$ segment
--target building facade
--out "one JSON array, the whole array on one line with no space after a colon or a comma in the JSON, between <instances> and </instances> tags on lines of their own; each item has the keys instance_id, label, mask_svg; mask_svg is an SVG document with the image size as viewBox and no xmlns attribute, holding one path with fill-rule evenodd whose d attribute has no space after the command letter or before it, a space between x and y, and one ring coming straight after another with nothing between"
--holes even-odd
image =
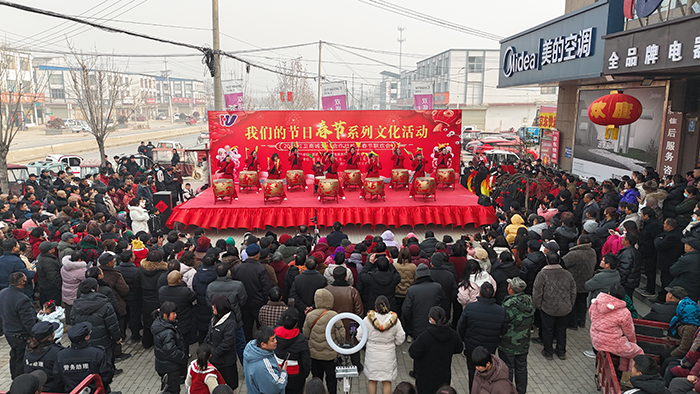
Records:
<instances>
[{"instance_id":1,"label":"building facade","mask_svg":"<svg viewBox=\"0 0 700 394\"><path fill-rule=\"evenodd\" d=\"M32 75L33 58L31 54L17 51L0 49L0 105L0 110L7 119L11 119L17 123L22 122L29 125L37 123L37 116L36 105L41 104L44 100L44 96L40 94L36 94L36 89Z\"/></svg>"}]
</instances>

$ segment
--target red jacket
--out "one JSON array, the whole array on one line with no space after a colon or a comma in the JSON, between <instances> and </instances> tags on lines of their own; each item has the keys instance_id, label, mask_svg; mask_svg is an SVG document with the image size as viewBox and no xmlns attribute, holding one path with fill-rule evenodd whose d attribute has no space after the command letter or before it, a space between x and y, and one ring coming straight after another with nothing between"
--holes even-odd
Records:
<instances>
[{"instance_id":1,"label":"red jacket","mask_svg":"<svg viewBox=\"0 0 700 394\"><path fill-rule=\"evenodd\" d=\"M366 173L367 171L367 177L379 177L379 172L382 168L381 163L377 160L378 161L368 163Z\"/></svg>"},{"instance_id":2,"label":"red jacket","mask_svg":"<svg viewBox=\"0 0 700 394\"><path fill-rule=\"evenodd\" d=\"M224 379L218 370L212 364L208 364L206 370L199 370L196 359L188 366L187 375L191 382L188 392L190 394L210 394L209 387L206 385L205 380L208 376L215 376L219 385L225 384Z\"/></svg>"},{"instance_id":3,"label":"red jacket","mask_svg":"<svg viewBox=\"0 0 700 394\"><path fill-rule=\"evenodd\" d=\"M352 153L348 151L345 156L345 159L347 164L346 168L349 169L358 169L358 157L357 153Z\"/></svg>"},{"instance_id":4,"label":"red jacket","mask_svg":"<svg viewBox=\"0 0 700 394\"><path fill-rule=\"evenodd\" d=\"M392 156L393 169L405 169L404 165L405 157L403 153L399 152L399 154L393 153Z\"/></svg>"},{"instance_id":5,"label":"red jacket","mask_svg":"<svg viewBox=\"0 0 700 394\"><path fill-rule=\"evenodd\" d=\"M251 155L246 158L245 163L246 167L245 167L247 171L259 171L260 166L258 158Z\"/></svg>"},{"instance_id":6,"label":"red jacket","mask_svg":"<svg viewBox=\"0 0 700 394\"><path fill-rule=\"evenodd\" d=\"M298 154L299 153L294 154L290 152L288 157L289 165L291 170L303 170L302 163L303 165L303 160L302 156Z\"/></svg>"}]
</instances>

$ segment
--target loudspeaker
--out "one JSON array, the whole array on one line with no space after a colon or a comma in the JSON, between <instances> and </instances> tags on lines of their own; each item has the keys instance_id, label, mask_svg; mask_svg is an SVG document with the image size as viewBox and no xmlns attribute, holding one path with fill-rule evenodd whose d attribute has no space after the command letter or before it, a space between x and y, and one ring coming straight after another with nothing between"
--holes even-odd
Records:
<instances>
[{"instance_id":1,"label":"loudspeaker","mask_svg":"<svg viewBox=\"0 0 700 394\"><path fill-rule=\"evenodd\" d=\"M153 194L153 206L159 210L160 212L159 216L162 228L165 229L166 222L167 222L172 212L173 204L172 193L169 191L161 191Z\"/></svg>"},{"instance_id":2,"label":"loudspeaker","mask_svg":"<svg viewBox=\"0 0 700 394\"><path fill-rule=\"evenodd\" d=\"M672 80L671 83L670 97L671 103L671 110L677 112L682 112L687 113L696 111L698 107L698 100L700 97L700 80L693 79L693 80L682 80Z\"/></svg>"}]
</instances>

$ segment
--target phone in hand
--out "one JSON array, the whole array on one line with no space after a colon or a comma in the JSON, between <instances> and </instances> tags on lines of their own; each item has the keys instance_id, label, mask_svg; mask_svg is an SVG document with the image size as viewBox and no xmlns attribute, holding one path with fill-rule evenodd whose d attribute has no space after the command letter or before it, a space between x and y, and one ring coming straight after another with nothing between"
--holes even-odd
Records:
<instances>
[{"instance_id":1,"label":"phone in hand","mask_svg":"<svg viewBox=\"0 0 700 394\"><path fill-rule=\"evenodd\" d=\"M288 360L290 356L290 354L291 353L287 352L282 364L286 363Z\"/></svg>"}]
</instances>

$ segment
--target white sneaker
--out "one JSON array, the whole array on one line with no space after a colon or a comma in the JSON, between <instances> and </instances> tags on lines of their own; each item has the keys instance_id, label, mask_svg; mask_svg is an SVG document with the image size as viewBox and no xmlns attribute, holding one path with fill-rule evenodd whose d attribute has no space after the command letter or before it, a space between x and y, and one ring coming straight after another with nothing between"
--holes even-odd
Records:
<instances>
[{"instance_id":1,"label":"white sneaker","mask_svg":"<svg viewBox=\"0 0 700 394\"><path fill-rule=\"evenodd\" d=\"M235 201L238 201L238 198L234 198Z\"/></svg>"},{"instance_id":2,"label":"white sneaker","mask_svg":"<svg viewBox=\"0 0 700 394\"><path fill-rule=\"evenodd\" d=\"M406 342L408 343L412 343L413 342L413 338L411 336L407 336L406 338Z\"/></svg>"},{"instance_id":3,"label":"white sneaker","mask_svg":"<svg viewBox=\"0 0 700 394\"><path fill-rule=\"evenodd\" d=\"M363 199L363 196L359 196L359 199Z\"/></svg>"},{"instance_id":4,"label":"white sneaker","mask_svg":"<svg viewBox=\"0 0 700 394\"><path fill-rule=\"evenodd\" d=\"M319 202L321 199L320 195L318 198Z\"/></svg>"},{"instance_id":5,"label":"white sneaker","mask_svg":"<svg viewBox=\"0 0 700 394\"><path fill-rule=\"evenodd\" d=\"M409 195L409 198L411 199L415 198L411 195Z\"/></svg>"},{"instance_id":6,"label":"white sneaker","mask_svg":"<svg viewBox=\"0 0 700 394\"><path fill-rule=\"evenodd\" d=\"M286 196L283 201L287 201L287 200Z\"/></svg>"},{"instance_id":7,"label":"white sneaker","mask_svg":"<svg viewBox=\"0 0 700 394\"><path fill-rule=\"evenodd\" d=\"M347 198L344 196L341 198L344 200Z\"/></svg>"},{"instance_id":8,"label":"white sneaker","mask_svg":"<svg viewBox=\"0 0 700 394\"><path fill-rule=\"evenodd\" d=\"M595 359L596 358L596 354L593 351L589 350L585 350L587 351L583 351L583 355L589 358Z\"/></svg>"}]
</instances>

